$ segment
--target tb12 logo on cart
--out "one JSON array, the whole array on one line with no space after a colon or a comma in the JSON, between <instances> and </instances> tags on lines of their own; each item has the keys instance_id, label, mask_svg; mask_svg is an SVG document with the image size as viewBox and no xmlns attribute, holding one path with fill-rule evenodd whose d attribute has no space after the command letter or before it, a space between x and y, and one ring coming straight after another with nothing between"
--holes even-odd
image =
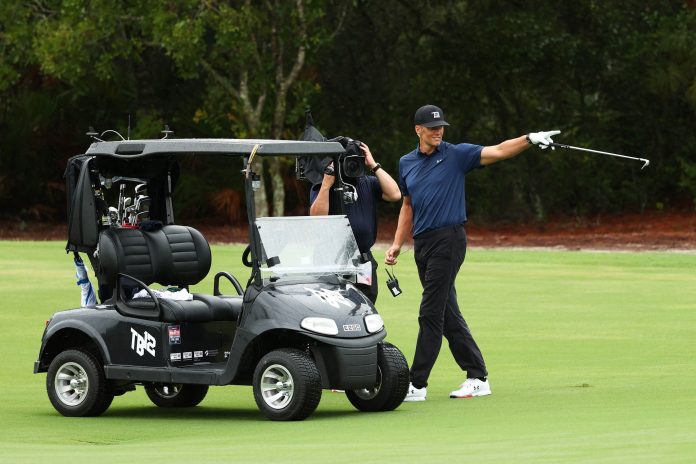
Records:
<instances>
[{"instance_id":1,"label":"tb12 logo on cart","mask_svg":"<svg viewBox=\"0 0 696 464\"><path fill-rule=\"evenodd\" d=\"M337 291L333 291L328 289L323 289L317 290L310 288L305 287L305 290L309 291L311 295L316 297L323 302L335 308L339 308L341 303L342 304L349 307L355 306L352 302L346 298Z\"/></svg>"},{"instance_id":2,"label":"tb12 logo on cart","mask_svg":"<svg viewBox=\"0 0 696 464\"><path fill-rule=\"evenodd\" d=\"M143 356L146 351L154 357L155 355L156 340L150 333L145 330L141 336L135 329L131 327L131 332L132 336L131 341L131 349L135 351L139 356Z\"/></svg>"}]
</instances>

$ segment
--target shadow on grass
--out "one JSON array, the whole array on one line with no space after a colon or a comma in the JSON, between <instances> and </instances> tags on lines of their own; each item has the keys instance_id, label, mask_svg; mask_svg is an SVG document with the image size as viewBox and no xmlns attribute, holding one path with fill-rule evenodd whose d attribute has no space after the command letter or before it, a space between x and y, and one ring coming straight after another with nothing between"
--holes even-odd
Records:
<instances>
[{"instance_id":1,"label":"shadow on grass","mask_svg":"<svg viewBox=\"0 0 696 464\"><path fill-rule=\"evenodd\" d=\"M180 419L208 421L228 420L258 422L270 421L257 409L245 409L206 407L179 408L135 407L119 407L111 408L97 418L101 421L107 421L111 418L118 419L126 418L130 419L161 420L182 420ZM354 416L365 414L358 411L344 410L317 410L305 420L330 419ZM61 417L54 411L47 411L36 415L45 417L52 416ZM69 417L64 419L71 420ZM83 421L85 418L78 419Z\"/></svg>"}]
</instances>

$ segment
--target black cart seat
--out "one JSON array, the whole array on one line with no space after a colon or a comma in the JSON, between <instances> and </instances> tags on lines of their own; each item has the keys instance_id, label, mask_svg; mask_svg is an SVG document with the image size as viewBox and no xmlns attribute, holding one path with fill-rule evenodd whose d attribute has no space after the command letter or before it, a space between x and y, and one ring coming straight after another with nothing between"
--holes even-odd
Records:
<instances>
[{"instance_id":1,"label":"black cart seat","mask_svg":"<svg viewBox=\"0 0 696 464\"><path fill-rule=\"evenodd\" d=\"M133 228L112 228L101 232L99 240L99 272L107 282L112 282L116 289L120 273L134 278L149 286L156 282L164 286L172 286L183 288L199 283L209 272L211 265L211 254L209 244L198 230L190 227L177 225L167 225L156 231L145 231ZM160 308L158 319L167 322L201 322L219 320L237 320L241 312L242 304L242 297L228 297L222 298L211 295L193 294L193 301L181 301L162 298L157 298ZM148 298L131 299L130 294L121 306L125 313L132 309L132 314L139 315L145 314L144 309L152 306L152 299Z\"/></svg>"}]
</instances>

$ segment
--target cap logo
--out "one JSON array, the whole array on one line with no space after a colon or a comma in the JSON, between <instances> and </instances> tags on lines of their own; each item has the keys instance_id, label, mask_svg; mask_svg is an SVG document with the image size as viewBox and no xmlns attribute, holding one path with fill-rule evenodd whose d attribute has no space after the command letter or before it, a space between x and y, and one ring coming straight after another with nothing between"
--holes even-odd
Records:
<instances>
[{"instance_id":1,"label":"cap logo","mask_svg":"<svg viewBox=\"0 0 696 464\"><path fill-rule=\"evenodd\" d=\"M433 118L440 118L440 113L438 111L434 111L432 112Z\"/></svg>"}]
</instances>

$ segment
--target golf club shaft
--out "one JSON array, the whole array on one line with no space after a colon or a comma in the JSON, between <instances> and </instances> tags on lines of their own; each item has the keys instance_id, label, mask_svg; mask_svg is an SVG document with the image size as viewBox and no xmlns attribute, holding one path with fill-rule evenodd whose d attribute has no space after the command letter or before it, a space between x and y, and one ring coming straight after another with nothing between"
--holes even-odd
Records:
<instances>
[{"instance_id":1,"label":"golf club shaft","mask_svg":"<svg viewBox=\"0 0 696 464\"><path fill-rule=\"evenodd\" d=\"M597 150L589 149L562 144L556 143L551 143L550 146L560 148L569 149L586 152L611 156L640 161L644 163L642 169L649 165L650 161L646 159L607 152Z\"/></svg>"}]
</instances>

